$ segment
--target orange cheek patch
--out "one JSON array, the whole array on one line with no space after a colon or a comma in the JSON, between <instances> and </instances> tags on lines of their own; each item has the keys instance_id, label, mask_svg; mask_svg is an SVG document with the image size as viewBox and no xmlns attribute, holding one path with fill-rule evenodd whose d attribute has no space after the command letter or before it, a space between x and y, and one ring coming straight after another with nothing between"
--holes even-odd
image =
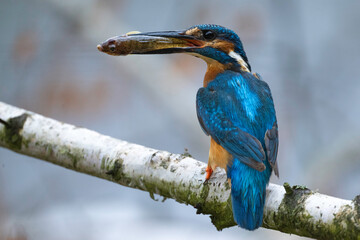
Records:
<instances>
[{"instance_id":1,"label":"orange cheek patch","mask_svg":"<svg viewBox=\"0 0 360 240\"><path fill-rule=\"evenodd\" d=\"M231 52L229 51L234 51L234 44L230 42L222 40L216 40L211 43L211 47L218 49L226 53Z\"/></svg>"}]
</instances>

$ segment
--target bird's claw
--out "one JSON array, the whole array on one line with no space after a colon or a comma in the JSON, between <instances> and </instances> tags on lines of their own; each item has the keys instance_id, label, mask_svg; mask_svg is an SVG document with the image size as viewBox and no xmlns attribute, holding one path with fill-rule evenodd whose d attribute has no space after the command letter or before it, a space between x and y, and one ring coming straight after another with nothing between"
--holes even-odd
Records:
<instances>
[{"instance_id":1,"label":"bird's claw","mask_svg":"<svg viewBox=\"0 0 360 240\"><path fill-rule=\"evenodd\" d=\"M205 179L205 182L204 180L203 185L207 185L209 180L210 179Z\"/></svg>"},{"instance_id":2,"label":"bird's claw","mask_svg":"<svg viewBox=\"0 0 360 240\"><path fill-rule=\"evenodd\" d=\"M207 184L213 172L212 168L209 166L207 166L206 171L205 169L206 173L204 184Z\"/></svg>"}]
</instances>

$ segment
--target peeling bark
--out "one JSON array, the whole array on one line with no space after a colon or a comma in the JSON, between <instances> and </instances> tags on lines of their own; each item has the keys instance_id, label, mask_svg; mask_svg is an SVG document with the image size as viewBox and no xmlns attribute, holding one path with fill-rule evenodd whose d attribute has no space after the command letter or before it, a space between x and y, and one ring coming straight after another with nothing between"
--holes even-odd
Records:
<instances>
[{"instance_id":1,"label":"peeling bark","mask_svg":"<svg viewBox=\"0 0 360 240\"><path fill-rule=\"evenodd\" d=\"M187 154L174 154L149 148L119 140L92 131L56 121L0 102L0 118L9 124L0 124L0 145L16 152L40 159L77 171L115 182L119 184L149 192L150 197L154 198L154 194L158 194L166 198L172 198L179 202L195 207L198 214L209 214L212 222L218 230L236 225L232 217L230 190L224 170L216 169L208 183L204 184L206 164L192 158ZM288 233L320 239L360 239L360 195L351 201L323 195L300 186L290 186L284 183L284 187L270 183L267 189L267 198L264 213L263 227Z\"/></svg>"}]
</instances>

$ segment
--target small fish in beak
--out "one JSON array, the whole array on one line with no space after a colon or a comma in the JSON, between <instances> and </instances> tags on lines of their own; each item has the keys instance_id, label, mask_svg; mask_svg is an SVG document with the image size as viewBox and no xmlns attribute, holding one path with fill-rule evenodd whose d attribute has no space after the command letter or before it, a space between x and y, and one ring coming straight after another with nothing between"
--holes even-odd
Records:
<instances>
[{"instance_id":1,"label":"small fish in beak","mask_svg":"<svg viewBox=\"0 0 360 240\"><path fill-rule=\"evenodd\" d=\"M201 46L201 42L196 40L191 37L185 35L181 32L176 32L174 31L143 33L133 31L121 36L114 37L107 40L101 44L97 45L98 50L102 52L106 53L110 55L120 56L124 56L130 54L161 54L165 53L186 52L191 52L192 48Z\"/></svg>"}]
</instances>

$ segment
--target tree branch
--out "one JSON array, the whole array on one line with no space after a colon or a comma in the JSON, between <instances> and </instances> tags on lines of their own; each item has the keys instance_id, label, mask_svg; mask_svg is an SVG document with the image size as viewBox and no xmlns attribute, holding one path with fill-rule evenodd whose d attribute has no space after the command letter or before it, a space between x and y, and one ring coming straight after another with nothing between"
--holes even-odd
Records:
<instances>
[{"instance_id":1,"label":"tree branch","mask_svg":"<svg viewBox=\"0 0 360 240\"><path fill-rule=\"evenodd\" d=\"M235 225L232 214L230 195L230 190L224 170L217 169L208 183L204 184L206 164L196 160L187 155L174 154L149 148L119 140L92 131L56 121L0 102L0 118L8 124L0 124L0 145L16 152L37 158L80 172L88 174L134 188L149 192L152 199L156 193L166 198L172 198L181 203L191 205L197 209L197 213L209 214L212 222L218 230ZM267 198L264 213L263 227L293 234L321 239L360 239L360 195L351 201L320 194L300 186L290 186L284 183L284 187L270 183L267 189Z\"/></svg>"}]
</instances>

